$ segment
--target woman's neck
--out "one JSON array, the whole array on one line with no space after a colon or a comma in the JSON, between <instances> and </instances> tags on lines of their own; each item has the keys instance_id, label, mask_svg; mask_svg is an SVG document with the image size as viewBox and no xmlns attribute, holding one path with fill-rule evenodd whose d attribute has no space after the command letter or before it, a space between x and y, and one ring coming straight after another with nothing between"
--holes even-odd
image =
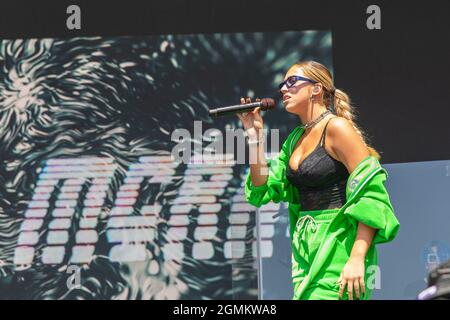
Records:
<instances>
[{"instance_id":1,"label":"woman's neck","mask_svg":"<svg viewBox=\"0 0 450 320\"><path fill-rule=\"evenodd\" d=\"M317 104L315 104L311 106L304 110L304 112L300 112L298 115L302 124L304 125L312 121L322 114L322 113L326 111L327 109L325 105Z\"/></svg>"}]
</instances>

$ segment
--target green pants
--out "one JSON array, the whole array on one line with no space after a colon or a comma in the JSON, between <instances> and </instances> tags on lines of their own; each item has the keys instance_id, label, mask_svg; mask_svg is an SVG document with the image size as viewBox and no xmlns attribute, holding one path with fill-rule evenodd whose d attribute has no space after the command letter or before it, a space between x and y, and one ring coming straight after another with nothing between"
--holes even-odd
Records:
<instances>
[{"instance_id":1,"label":"green pants","mask_svg":"<svg viewBox=\"0 0 450 320\"><path fill-rule=\"evenodd\" d=\"M298 297L298 290L302 282L308 274L312 263L316 257L316 254L321 243L325 241L328 235L327 230L330 223L335 217L340 209L334 209L310 211L300 211L292 237L292 273L294 292L293 300L335 300L339 299L339 284L336 283L350 255L356 235L356 229L350 224L345 228L348 230L343 237L336 242L333 248L329 250L330 254L326 258L321 269L308 286L303 293L301 297ZM370 294L366 284L366 295L361 299L368 299ZM347 292L347 288L345 288L342 299L348 299ZM365 264L366 266L374 262L366 259ZM355 294L353 294L355 300Z\"/></svg>"}]
</instances>

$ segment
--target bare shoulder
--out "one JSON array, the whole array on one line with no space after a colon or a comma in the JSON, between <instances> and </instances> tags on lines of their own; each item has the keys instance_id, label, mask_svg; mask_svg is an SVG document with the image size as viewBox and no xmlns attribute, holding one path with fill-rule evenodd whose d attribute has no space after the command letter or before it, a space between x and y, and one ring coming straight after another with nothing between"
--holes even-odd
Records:
<instances>
[{"instance_id":1,"label":"bare shoulder","mask_svg":"<svg viewBox=\"0 0 450 320\"><path fill-rule=\"evenodd\" d=\"M334 146L344 143L349 143L364 144L363 140L361 136L357 131L352 122L345 118L341 117L334 117L329 121L327 128L327 135L331 141Z\"/></svg>"},{"instance_id":2,"label":"bare shoulder","mask_svg":"<svg viewBox=\"0 0 450 320\"><path fill-rule=\"evenodd\" d=\"M369 152L362 137L357 131L351 121L342 117L336 117L331 119L327 128L327 135L329 138L329 144L337 159L344 163L349 171L350 173L361 160L368 156Z\"/></svg>"},{"instance_id":3,"label":"bare shoulder","mask_svg":"<svg viewBox=\"0 0 450 320\"><path fill-rule=\"evenodd\" d=\"M330 119L329 123L327 127L327 133L332 137L346 136L350 136L355 134L358 135L352 123L347 119L342 117L337 116L331 119Z\"/></svg>"}]
</instances>

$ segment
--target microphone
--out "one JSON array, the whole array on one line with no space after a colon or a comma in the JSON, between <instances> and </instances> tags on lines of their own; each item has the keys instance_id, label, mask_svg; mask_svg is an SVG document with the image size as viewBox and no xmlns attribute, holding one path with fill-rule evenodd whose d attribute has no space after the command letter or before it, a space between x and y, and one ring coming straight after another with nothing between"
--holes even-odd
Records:
<instances>
[{"instance_id":1,"label":"microphone","mask_svg":"<svg viewBox=\"0 0 450 320\"><path fill-rule=\"evenodd\" d=\"M209 115L217 117L232 114L252 111L259 106L263 110L267 110L275 108L275 103L273 99L269 98L263 98L261 101L244 104L230 106L213 109L209 111Z\"/></svg>"}]
</instances>

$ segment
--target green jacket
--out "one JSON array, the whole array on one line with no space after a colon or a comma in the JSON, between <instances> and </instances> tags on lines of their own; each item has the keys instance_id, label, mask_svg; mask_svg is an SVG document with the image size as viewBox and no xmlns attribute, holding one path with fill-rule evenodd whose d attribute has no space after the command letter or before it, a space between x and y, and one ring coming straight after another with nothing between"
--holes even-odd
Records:
<instances>
[{"instance_id":1,"label":"green jacket","mask_svg":"<svg viewBox=\"0 0 450 320\"><path fill-rule=\"evenodd\" d=\"M377 259L374 245L391 241L395 238L398 232L400 225L394 214L394 211L384 184L388 174L375 157L369 156L360 162L348 178L346 190L346 202L329 226L327 232L327 238L323 241L307 276L300 287L300 291L304 291L313 280L319 271L334 245L341 238L346 236L347 232L346 227L351 223L355 235L359 221L378 230L366 255L366 260L376 264ZM256 187L252 184L249 172L245 185L245 195L248 202L256 207L260 207L270 201L277 203L281 201L288 203L291 240L298 217L298 213L301 209L298 190L286 179L286 169L295 144L300 138L304 131L303 127L299 126L293 130L284 143L277 157L268 160L269 174L266 184Z\"/></svg>"}]
</instances>

